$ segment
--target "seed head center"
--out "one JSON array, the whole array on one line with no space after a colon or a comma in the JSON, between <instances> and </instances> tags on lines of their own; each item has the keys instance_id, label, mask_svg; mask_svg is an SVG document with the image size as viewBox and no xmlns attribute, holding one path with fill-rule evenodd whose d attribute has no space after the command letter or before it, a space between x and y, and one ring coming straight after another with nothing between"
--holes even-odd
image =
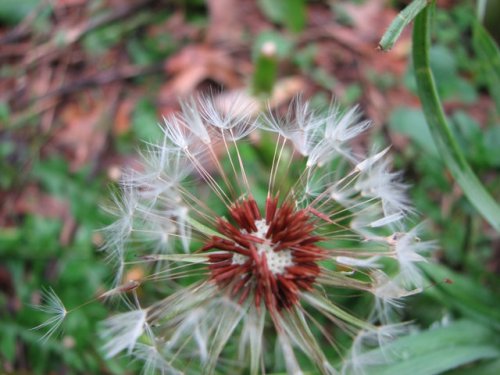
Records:
<instances>
[{"instance_id":1,"label":"seed head center","mask_svg":"<svg viewBox=\"0 0 500 375\"><path fill-rule=\"evenodd\" d=\"M274 275L286 273L285 272L286 267L293 266L294 264L291 250L287 249L279 251L274 251L274 247L269 239L266 239L265 236L269 229L269 225L267 225L265 219L255 220L255 226L257 227L257 231L250 233L254 236L263 240L263 243L255 243L256 250L257 254L261 260L261 262L266 262L268 270ZM237 253L233 255L232 264L244 265L248 260L248 256ZM240 229L241 233L246 234L246 230Z\"/></svg>"},{"instance_id":2,"label":"seed head center","mask_svg":"<svg viewBox=\"0 0 500 375\"><path fill-rule=\"evenodd\" d=\"M293 306L298 300L300 291L312 289L315 280L320 271L317 261L324 258L326 252L315 244L322 238L314 234L316 228L314 221L306 210L297 210L291 202L285 202L278 208L278 197L267 199L263 218L254 198L243 199L233 204L229 212L235 224L221 218L217 219L217 229L223 237L213 236L201 250L217 249L217 253L209 255L211 276L222 290L227 290L241 303L251 296L259 309L262 301L270 311L276 311Z\"/></svg>"}]
</instances>

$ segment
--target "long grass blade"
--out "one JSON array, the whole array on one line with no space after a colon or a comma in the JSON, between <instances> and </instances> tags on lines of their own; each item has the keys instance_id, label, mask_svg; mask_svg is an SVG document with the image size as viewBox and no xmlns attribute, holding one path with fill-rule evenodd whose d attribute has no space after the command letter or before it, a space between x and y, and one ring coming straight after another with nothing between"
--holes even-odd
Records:
<instances>
[{"instance_id":1,"label":"long grass blade","mask_svg":"<svg viewBox=\"0 0 500 375\"><path fill-rule=\"evenodd\" d=\"M496 358L500 355L500 351L496 342L495 333L488 328L468 320L463 320L438 328L430 329L426 331L400 338L381 348L367 353L375 355L382 350L389 363L383 365L370 367L368 373L372 375L390 375L411 374L428 375L441 374L447 371L478 360ZM475 373L471 368L471 373Z\"/></svg>"},{"instance_id":2,"label":"long grass blade","mask_svg":"<svg viewBox=\"0 0 500 375\"><path fill-rule=\"evenodd\" d=\"M462 315L495 329L500 330L500 311L497 305L495 295L487 288L465 275L453 271L445 266L430 262L420 264L420 267L429 280L435 285L426 289L425 294L429 296L442 305L454 310L459 311ZM442 282L445 280L450 280L450 282Z\"/></svg>"},{"instance_id":3,"label":"long grass blade","mask_svg":"<svg viewBox=\"0 0 500 375\"><path fill-rule=\"evenodd\" d=\"M430 131L448 168L468 199L479 212L496 230L500 232L500 207L486 190L472 170L453 135L445 117L437 91L429 60L429 54L430 38L429 34L430 26L428 8L424 8L416 17L413 32L413 56L418 92Z\"/></svg>"}]
</instances>

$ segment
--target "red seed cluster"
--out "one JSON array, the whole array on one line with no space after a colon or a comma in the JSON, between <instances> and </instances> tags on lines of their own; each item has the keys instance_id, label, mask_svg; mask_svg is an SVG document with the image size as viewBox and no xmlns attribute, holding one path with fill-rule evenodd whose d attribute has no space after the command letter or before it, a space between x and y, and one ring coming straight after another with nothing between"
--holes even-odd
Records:
<instances>
[{"instance_id":1,"label":"red seed cluster","mask_svg":"<svg viewBox=\"0 0 500 375\"><path fill-rule=\"evenodd\" d=\"M211 277L222 289L226 290L241 303L252 296L258 310L262 300L271 313L285 308L289 308L298 302L299 292L305 290L311 290L320 269L316 262L324 258L325 251L315 244L322 238L314 234L315 225L308 211L304 209L296 210L291 203L285 202L278 208L278 197L267 199L265 209L265 222L267 230L265 234L260 233L256 223L263 220L256 202L252 197L233 203L230 212L234 224L218 217L217 229L225 238L212 236L202 250L216 249L224 252L209 255ZM290 251L292 262L279 273L270 271L265 252L259 250L263 245L275 252ZM242 254L237 262L232 258Z\"/></svg>"}]
</instances>

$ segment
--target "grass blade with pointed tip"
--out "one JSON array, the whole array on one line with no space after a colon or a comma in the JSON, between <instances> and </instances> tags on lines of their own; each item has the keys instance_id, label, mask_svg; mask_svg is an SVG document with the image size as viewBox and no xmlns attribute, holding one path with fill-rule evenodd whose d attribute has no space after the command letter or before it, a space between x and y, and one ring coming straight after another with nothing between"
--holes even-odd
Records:
<instances>
[{"instance_id":1,"label":"grass blade with pointed tip","mask_svg":"<svg viewBox=\"0 0 500 375\"><path fill-rule=\"evenodd\" d=\"M429 56L430 38L429 34L430 26L428 8L424 8L416 17L413 32L413 58L418 92L429 128L439 150L448 168L468 199L479 212L496 230L500 232L500 207L486 190L472 170L453 135L445 117L437 91L433 75L430 67Z\"/></svg>"},{"instance_id":2,"label":"grass blade with pointed tip","mask_svg":"<svg viewBox=\"0 0 500 375\"><path fill-rule=\"evenodd\" d=\"M415 17L427 4L429 2L426 0L415 0L405 7L391 23L379 42L379 49L386 51L390 50L392 48L404 29Z\"/></svg>"}]
</instances>

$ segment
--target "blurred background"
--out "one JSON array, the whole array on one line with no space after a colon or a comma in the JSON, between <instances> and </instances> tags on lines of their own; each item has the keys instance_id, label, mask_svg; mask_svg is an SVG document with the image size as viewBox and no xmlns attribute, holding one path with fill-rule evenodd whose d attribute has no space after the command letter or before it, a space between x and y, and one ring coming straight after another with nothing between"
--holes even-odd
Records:
<instances>
[{"instance_id":1,"label":"blurred background","mask_svg":"<svg viewBox=\"0 0 500 375\"><path fill-rule=\"evenodd\" d=\"M369 150L373 144L391 145L396 167L404 170L413 201L422 218L428 218L425 239L437 239L440 247L432 256L434 263L423 266L429 285L423 294L409 299L401 318L414 321L423 330L460 320L468 330L446 338L470 358L448 369L453 374L500 374L497 333L500 326L500 236L473 208L447 170L427 128L416 91L411 59L411 26L405 30L391 51L381 52L377 46L388 25L410 1L386 0L257 0L0 0L0 373L37 374L70 374L74 373L133 374L140 372L124 358L105 360L99 350L95 324L107 316L107 308L100 303L90 304L69 315L61 333L42 344L43 331L28 330L48 318L30 306L40 304L42 286L52 286L68 308L76 307L106 289L113 276L98 246L103 242L98 230L112 220L100 207L109 197L109 190L119 181L122 169L135 165L142 142L159 139L161 116L178 110L178 99L201 92L246 92L262 99L270 98L272 107L285 108L290 99L300 93L321 108L335 98L343 107L359 104L366 117L374 124L362 143ZM433 43L430 56L440 95L454 135L474 171L498 201L500 194L500 116L488 86L493 78L484 73L484 63L472 47L471 32L476 6L474 1L441 0L433 15ZM500 38L500 1L488 0L484 22L494 38ZM429 338L423 346L439 348L445 338ZM492 349L488 355L472 354L482 347Z\"/></svg>"}]
</instances>

